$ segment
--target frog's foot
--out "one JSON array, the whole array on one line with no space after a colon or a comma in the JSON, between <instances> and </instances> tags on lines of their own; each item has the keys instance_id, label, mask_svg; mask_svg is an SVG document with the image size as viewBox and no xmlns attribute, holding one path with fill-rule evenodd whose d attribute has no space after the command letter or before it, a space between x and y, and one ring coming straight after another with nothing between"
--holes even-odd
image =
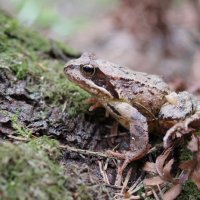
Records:
<instances>
[{"instance_id":1,"label":"frog's foot","mask_svg":"<svg viewBox=\"0 0 200 200\"><path fill-rule=\"evenodd\" d=\"M98 100L97 98L89 98L85 100L85 103L92 104L94 105L90 106L89 111L92 111L96 109L97 108L102 107L102 105Z\"/></svg>"},{"instance_id":2,"label":"frog's foot","mask_svg":"<svg viewBox=\"0 0 200 200\"><path fill-rule=\"evenodd\" d=\"M118 166L117 174L115 184L116 186L120 186L122 181L122 177L124 169L128 166L129 163L142 157L147 153L148 149L147 147L143 152L134 153L134 152L129 151L122 153L111 151L107 151L107 154L111 156L118 158L116 159L124 160L122 164L123 165Z\"/></svg>"},{"instance_id":3,"label":"frog's foot","mask_svg":"<svg viewBox=\"0 0 200 200\"><path fill-rule=\"evenodd\" d=\"M190 127L189 127L191 123L192 123L196 121L200 121L200 113L197 113L195 114L181 122L179 122L169 129L166 134L163 140L163 144L164 148L168 148L172 143L172 140L176 139L174 138L179 138L186 134L190 133L195 130L194 129Z\"/></svg>"}]
</instances>

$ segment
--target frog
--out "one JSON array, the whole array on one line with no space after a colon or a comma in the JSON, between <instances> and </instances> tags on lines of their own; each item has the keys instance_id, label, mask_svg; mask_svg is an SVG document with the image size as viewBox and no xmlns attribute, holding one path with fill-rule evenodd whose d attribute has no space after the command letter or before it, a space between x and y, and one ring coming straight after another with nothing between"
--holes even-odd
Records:
<instances>
[{"instance_id":1,"label":"frog","mask_svg":"<svg viewBox=\"0 0 200 200\"><path fill-rule=\"evenodd\" d=\"M188 126L197 121L197 126L200 126L200 101L191 94L185 91L177 93L172 90L167 83L164 82L162 78L156 75L135 71L113 63L106 60L98 59L93 53L83 53L79 58L70 60L64 67L64 72L68 79L76 84L93 96L91 102L97 101L91 110L92 110L100 105L104 107L108 113L130 132L130 146L128 150L119 152L110 150L107 151L107 154L123 161L121 165L118 167L117 178L117 185L120 185L122 175L124 170L128 164L145 156L149 150L149 131L155 127L163 128L166 132L163 138L163 144L164 148L168 148L176 138L195 130Z\"/></svg>"}]
</instances>

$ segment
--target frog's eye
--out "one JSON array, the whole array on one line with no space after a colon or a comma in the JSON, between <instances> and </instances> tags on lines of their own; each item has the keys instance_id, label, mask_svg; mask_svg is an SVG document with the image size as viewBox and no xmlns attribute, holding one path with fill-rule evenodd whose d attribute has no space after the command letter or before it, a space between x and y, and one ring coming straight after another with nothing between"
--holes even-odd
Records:
<instances>
[{"instance_id":1,"label":"frog's eye","mask_svg":"<svg viewBox=\"0 0 200 200\"><path fill-rule=\"evenodd\" d=\"M87 64L89 65L81 65L81 71L84 75L88 77L92 77L95 73L95 67L91 65Z\"/></svg>"}]
</instances>

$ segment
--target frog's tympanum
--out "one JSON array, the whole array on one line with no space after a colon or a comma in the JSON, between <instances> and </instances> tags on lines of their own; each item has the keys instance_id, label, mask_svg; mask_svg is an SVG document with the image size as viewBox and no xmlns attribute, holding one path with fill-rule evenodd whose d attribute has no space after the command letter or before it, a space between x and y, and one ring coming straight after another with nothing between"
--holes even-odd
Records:
<instances>
[{"instance_id":1,"label":"frog's tympanum","mask_svg":"<svg viewBox=\"0 0 200 200\"><path fill-rule=\"evenodd\" d=\"M164 139L164 147L167 148L175 137L179 132L179 136L187 132L191 129L190 125L194 122L198 122L200 127L200 102L192 95L187 92L176 93L171 91L168 85L158 76L134 71L104 60L98 59L92 54L85 53L78 59L69 61L64 69L65 73L69 79L94 96L97 100L119 123L130 131L130 151L118 152L108 151L109 154L119 159L125 160L118 170L118 175L122 175L124 168L132 161L142 157L148 152L148 130L152 126L163 127L164 130L168 129Z\"/></svg>"}]
</instances>

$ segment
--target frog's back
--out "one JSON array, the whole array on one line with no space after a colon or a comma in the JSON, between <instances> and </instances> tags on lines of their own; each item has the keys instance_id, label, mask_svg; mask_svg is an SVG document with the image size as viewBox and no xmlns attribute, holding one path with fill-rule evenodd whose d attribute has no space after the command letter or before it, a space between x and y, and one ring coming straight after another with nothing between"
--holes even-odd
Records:
<instances>
[{"instance_id":1,"label":"frog's back","mask_svg":"<svg viewBox=\"0 0 200 200\"><path fill-rule=\"evenodd\" d=\"M119 65L103 60L97 60L98 65L104 67L101 67L101 70L108 76L114 79L125 81L131 81L137 84L141 85L141 87L145 87L152 88L168 93L170 91L169 87L163 80L163 79L156 75L149 74L141 72L134 71L128 68L123 67Z\"/></svg>"},{"instance_id":2,"label":"frog's back","mask_svg":"<svg viewBox=\"0 0 200 200\"><path fill-rule=\"evenodd\" d=\"M119 96L118 98L126 101L129 102L140 110L146 110L156 115L159 112L160 108L164 103L166 101L165 96L166 95L170 93L170 89L168 85L163 81L163 79L156 75L153 75L145 73L133 71L127 68L122 67L118 65L115 65L109 68L110 63L106 61L105 60L104 66L107 68L105 73L110 77L110 81L114 86Z\"/></svg>"}]
</instances>

